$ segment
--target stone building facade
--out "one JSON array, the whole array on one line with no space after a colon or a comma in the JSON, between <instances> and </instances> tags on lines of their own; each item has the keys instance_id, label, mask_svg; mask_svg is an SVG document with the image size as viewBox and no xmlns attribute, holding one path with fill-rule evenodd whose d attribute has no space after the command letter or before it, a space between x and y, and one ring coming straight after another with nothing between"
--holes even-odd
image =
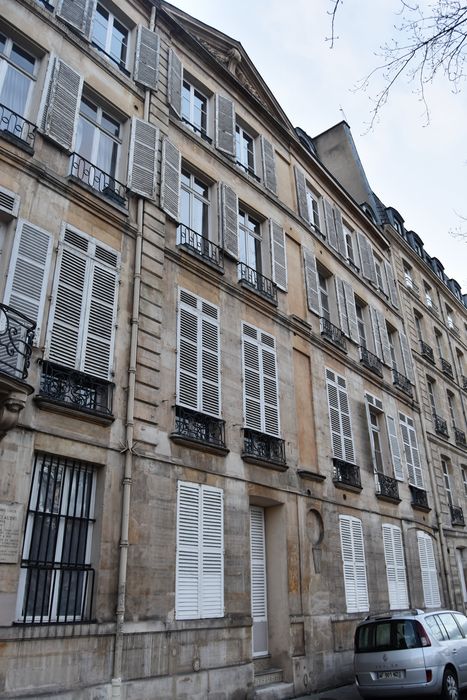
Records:
<instances>
[{"instance_id":1,"label":"stone building facade","mask_svg":"<svg viewBox=\"0 0 467 700\"><path fill-rule=\"evenodd\" d=\"M293 127L239 43L162 1L17 0L0 2L0 296L0 540L0 694L6 697L119 698L200 698L291 697L351 679L354 624L370 612L411 607L465 606L463 511L467 482L465 435L465 298L395 209L383 205L370 188L346 123L314 138Z\"/></svg>"}]
</instances>

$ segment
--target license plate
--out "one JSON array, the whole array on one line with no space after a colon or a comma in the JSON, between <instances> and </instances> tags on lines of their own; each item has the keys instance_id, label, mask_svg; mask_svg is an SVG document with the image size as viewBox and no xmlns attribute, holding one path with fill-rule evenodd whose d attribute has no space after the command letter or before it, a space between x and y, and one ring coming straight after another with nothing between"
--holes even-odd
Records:
<instances>
[{"instance_id":1,"label":"license plate","mask_svg":"<svg viewBox=\"0 0 467 700\"><path fill-rule=\"evenodd\" d=\"M381 672L378 672L377 677L379 679L398 679L403 678L403 672L401 671L385 671Z\"/></svg>"}]
</instances>

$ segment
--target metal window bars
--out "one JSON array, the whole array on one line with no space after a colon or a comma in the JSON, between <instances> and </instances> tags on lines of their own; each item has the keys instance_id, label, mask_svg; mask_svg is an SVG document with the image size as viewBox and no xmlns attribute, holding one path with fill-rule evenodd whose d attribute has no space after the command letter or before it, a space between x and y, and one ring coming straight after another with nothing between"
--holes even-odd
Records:
<instances>
[{"instance_id":1,"label":"metal window bars","mask_svg":"<svg viewBox=\"0 0 467 700\"><path fill-rule=\"evenodd\" d=\"M32 154L34 149L36 130L36 126L17 113L0 103L0 134L10 140L16 142L22 147L26 147L28 151Z\"/></svg>"}]
</instances>

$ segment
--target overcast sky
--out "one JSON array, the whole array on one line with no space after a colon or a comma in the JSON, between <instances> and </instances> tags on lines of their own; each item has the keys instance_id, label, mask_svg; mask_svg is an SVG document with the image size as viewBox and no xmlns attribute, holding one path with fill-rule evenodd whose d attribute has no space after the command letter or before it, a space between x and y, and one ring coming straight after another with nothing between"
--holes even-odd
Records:
<instances>
[{"instance_id":1,"label":"overcast sky","mask_svg":"<svg viewBox=\"0 0 467 700\"><path fill-rule=\"evenodd\" d=\"M460 215L467 217L467 84L461 94L453 94L446 80L441 78L427 90L431 120L426 126L423 107L414 93L414 86L402 80L393 90L376 126L366 134L371 115L371 96L375 96L381 83L373 82L368 91L355 90L355 86L379 63L376 53L383 42L398 34L393 30L401 0L345 0L336 17L338 38L332 51L325 40L330 34L330 0L173 0L174 5L241 42L256 67L293 124L301 127L311 135L316 135L345 118L349 125L371 186L386 205L394 206L404 218L406 227L415 230L422 239L429 254L440 259L448 276L457 279L467 293L467 234L464 241L456 240L448 232L461 226L467 233L467 222L461 220Z\"/></svg>"}]
</instances>

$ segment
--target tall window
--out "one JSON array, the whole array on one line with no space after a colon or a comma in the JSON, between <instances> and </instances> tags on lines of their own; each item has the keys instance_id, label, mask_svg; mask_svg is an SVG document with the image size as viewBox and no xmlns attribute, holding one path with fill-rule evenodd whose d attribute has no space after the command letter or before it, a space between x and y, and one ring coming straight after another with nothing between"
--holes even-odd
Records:
<instances>
[{"instance_id":1,"label":"tall window","mask_svg":"<svg viewBox=\"0 0 467 700\"><path fill-rule=\"evenodd\" d=\"M354 265L356 265L354 246L353 236L353 232L344 225L343 228L345 239L346 250L347 256L348 261Z\"/></svg>"},{"instance_id":2,"label":"tall window","mask_svg":"<svg viewBox=\"0 0 467 700\"><path fill-rule=\"evenodd\" d=\"M449 409L450 414L452 422L452 427L456 427L457 424L456 419L456 415L455 396L449 391L447 391L447 398Z\"/></svg>"},{"instance_id":3,"label":"tall window","mask_svg":"<svg viewBox=\"0 0 467 700\"><path fill-rule=\"evenodd\" d=\"M397 363L396 346L396 342L397 332L389 327L387 327L388 333L389 346L392 364L393 370L397 370L398 365Z\"/></svg>"},{"instance_id":4,"label":"tall window","mask_svg":"<svg viewBox=\"0 0 467 700\"><path fill-rule=\"evenodd\" d=\"M204 238L209 238L209 209L210 205L209 192L209 185L185 168L182 168L181 175L180 218L180 223L187 227Z\"/></svg>"},{"instance_id":5,"label":"tall window","mask_svg":"<svg viewBox=\"0 0 467 700\"><path fill-rule=\"evenodd\" d=\"M335 458L354 463L355 459L351 421L350 410L345 379L329 369L326 369L326 379L330 425L333 454Z\"/></svg>"},{"instance_id":6,"label":"tall window","mask_svg":"<svg viewBox=\"0 0 467 700\"><path fill-rule=\"evenodd\" d=\"M361 347L365 348L367 347L366 332L365 328L364 311L362 304L356 300L355 303L357 322L359 338L359 342Z\"/></svg>"},{"instance_id":7,"label":"tall window","mask_svg":"<svg viewBox=\"0 0 467 700\"><path fill-rule=\"evenodd\" d=\"M21 116L26 115L35 74L37 61L35 57L25 50L17 43L5 35L0 33L0 104ZM0 127L4 129L4 123L9 123L4 114L4 121Z\"/></svg>"},{"instance_id":8,"label":"tall window","mask_svg":"<svg viewBox=\"0 0 467 700\"><path fill-rule=\"evenodd\" d=\"M111 14L108 10L98 3L94 14L92 32L92 43L102 51L109 58L121 68L126 68L127 63L128 41L128 29Z\"/></svg>"},{"instance_id":9,"label":"tall window","mask_svg":"<svg viewBox=\"0 0 467 700\"><path fill-rule=\"evenodd\" d=\"M328 279L319 267L317 271L318 277L318 290L320 303L321 315L324 318L328 321L331 321L329 298Z\"/></svg>"},{"instance_id":10,"label":"tall window","mask_svg":"<svg viewBox=\"0 0 467 700\"><path fill-rule=\"evenodd\" d=\"M443 476L444 484L448 503L451 507L453 504L452 493L450 479L449 468L449 464L447 460L441 457L441 461Z\"/></svg>"},{"instance_id":11,"label":"tall window","mask_svg":"<svg viewBox=\"0 0 467 700\"><path fill-rule=\"evenodd\" d=\"M433 541L431 537L425 532L421 531L417 531L417 538L423 590L425 607L430 608L435 608L440 607L441 603L436 565L434 556Z\"/></svg>"},{"instance_id":12,"label":"tall window","mask_svg":"<svg viewBox=\"0 0 467 700\"><path fill-rule=\"evenodd\" d=\"M107 184L111 186L111 181L116 177L121 139L121 123L107 113L102 107L83 97L81 101L78 124L76 147L77 153L102 171L107 176Z\"/></svg>"},{"instance_id":13,"label":"tall window","mask_svg":"<svg viewBox=\"0 0 467 700\"><path fill-rule=\"evenodd\" d=\"M320 227L320 223L319 204L320 198L312 191L307 187L306 190L306 197L307 203L309 220L319 231Z\"/></svg>"},{"instance_id":14,"label":"tall window","mask_svg":"<svg viewBox=\"0 0 467 700\"><path fill-rule=\"evenodd\" d=\"M427 386L429 399L432 412L432 414L436 415L437 413L436 407L435 390L435 381L427 376Z\"/></svg>"},{"instance_id":15,"label":"tall window","mask_svg":"<svg viewBox=\"0 0 467 700\"><path fill-rule=\"evenodd\" d=\"M241 166L248 172L255 173L255 159L254 138L238 124L236 126L236 157L237 163Z\"/></svg>"},{"instance_id":16,"label":"tall window","mask_svg":"<svg viewBox=\"0 0 467 700\"><path fill-rule=\"evenodd\" d=\"M196 132L202 135L206 135L207 131L208 107L208 98L198 89L186 80L183 80L182 91L182 120L186 122Z\"/></svg>"},{"instance_id":17,"label":"tall window","mask_svg":"<svg viewBox=\"0 0 467 700\"><path fill-rule=\"evenodd\" d=\"M407 609L409 604L404 553L402 535L400 528L394 525L387 524L383 524L382 529L389 597L390 609Z\"/></svg>"},{"instance_id":18,"label":"tall window","mask_svg":"<svg viewBox=\"0 0 467 700\"><path fill-rule=\"evenodd\" d=\"M382 447L381 428L380 422L381 418L381 414L371 407L369 409L369 423L374 453L375 465L378 472L383 472L384 468Z\"/></svg>"},{"instance_id":19,"label":"tall window","mask_svg":"<svg viewBox=\"0 0 467 700\"><path fill-rule=\"evenodd\" d=\"M218 488L186 482L178 482L177 507L176 593L175 601L176 619L197 619L223 617L224 610L223 499L223 490Z\"/></svg>"},{"instance_id":20,"label":"tall window","mask_svg":"<svg viewBox=\"0 0 467 700\"><path fill-rule=\"evenodd\" d=\"M418 338L421 342L423 340L422 323L422 316L420 316L414 309L414 316L415 326Z\"/></svg>"},{"instance_id":21,"label":"tall window","mask_svg":"<svg viewBox=\"0 0 467 700\"><path fill-rule=\"evenodd\" d=\"M432 294L432 290L430 286L425 282L424 281L425 301L426 305L430 308L434 307L433 306Z\"/></svg>"},{"instance_id":22,"label":"tall window","mask_svg":"<svg viewBox=\"0 0 467 700\"><path fill-rule=\"evenodd\" d=\"M96 468L92 465L74 460L40 453L35 458L22 558L17 617L24 622L82 621L90 619L94 579L94 571L91 567L91 554L94 514Z\"/></svg>"},{"instance_id":23,"label":"tall window","mask_svg":"<svg viewBox=\"0 0 467 700\"><path fill-rule=\"evenodd\" d=\"M461 467L461 472L464 490L464 494L467 498L467 467Z\"/></svg>"},{"instance_id":24,"label":"tall window","mask_svg":"<svg viewBox=\"0 0 467 700\"><path fill-rule=\"evenodd\" d=\"M253 270L261 273L261 236L260 223L251 216L245 211L240 209L238 214L239 224L239 243L240 261L244 263Z\"/></svg>"},{"instance_id":25,"label":"tall window","mask_svg":"<svg viewBox=\"0 0 467 700\"><path fill-rule=\"evenodd\" d=\"M410 265L404 261L403 263L404 275L404 280L407 287L411 289L415 286L414 285L412 274L412 269Z\"/></svg>"},{"instance_id":26,"label":"tall window","mask_svg":"<svg viewBox=\"0 0 467 700\"><path fill-rule=\"evenodd\" d=\"M351 516L340 515L339 520L344 583L347 613L369 611L369 605L366 566L362 525L361 520Z\"/></svg>"}]
</instances>

